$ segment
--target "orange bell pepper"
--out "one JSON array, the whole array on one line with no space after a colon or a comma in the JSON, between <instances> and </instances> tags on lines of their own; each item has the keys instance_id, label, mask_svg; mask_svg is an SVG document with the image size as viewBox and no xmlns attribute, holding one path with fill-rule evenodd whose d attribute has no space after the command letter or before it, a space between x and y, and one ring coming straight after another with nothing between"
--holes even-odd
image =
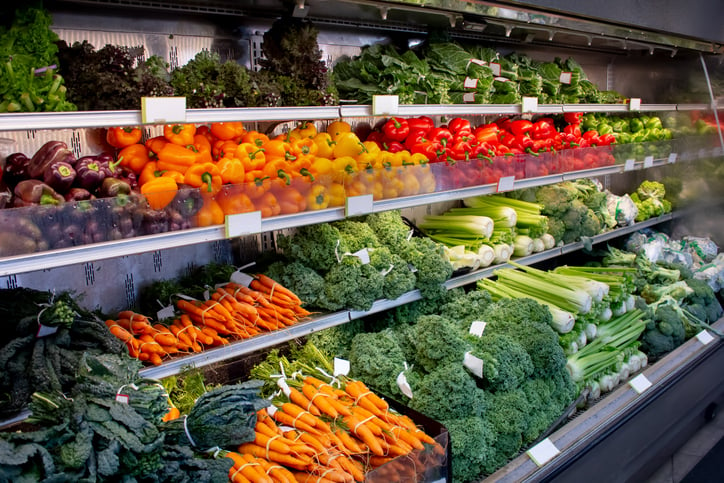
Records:
<instances>
[{"instance_id":1,"label":"orange bell pepper","mask_svg":"<svg viewBox=\"0 0 724 483\"><path fill-rule=\"evenodd\" d=\"M212 154L215 159L219 159L225 156L234 156L235 152L239 145L235 141L231 140L216 140L212 146Z\"/></svg>"},{"instance_id":2,"label":"orange bell pepper","mask_svg":"<svg viewBox=\"0 0 724 483\"><path fill-rule=\"evenodd\" d=\"M107 130L106 135L106 141L113 147L121 149L140 142L142 135L142 130L137 127L112 127Z\"/></svg>"},{"instance_id":3,"label":"orange bell pepper","mask_svg":"<svg viewBox=\"0 0 724 483\"><path fill-rule=\"evenodd\" d=\"M157 177L143 184L140 189L142 195L144 195L150 207L155 210L160 210L164 208L173 201L178 190L178 186L174 178L162 176L163 177Z\"/></svg>"},{"instance_id":4,"label":"orange bell pepper","mask_svg":"<svg viewBox=\"0 0 724 483\"><path fill-rule=\"evenodd\" d=\"M215 197L216 200L225 215L231 215L241 213L251 212L257 210L251 199L245 191L245 187L242 185L225 185Z\"/></svg>"},{"instance_id":5,"label":"orange bell pepper","mask_svg":"<svg viewBox=\"0 0 724 483\"><path fill-rule=\"evenodd\" d=\"M269 177L264 175L261 170L255 170L253 171L247 171L245 175L245 191L252 200L259 198L271 188L271 181Z\"/></svg>"},{"instance_id":6,"label":"orange bell pepper","mask_svg":"<svg viewBox=\"0 0 724 483\"><path fill-rule=\"evenodd\" d=\"M203 195L203 204L200 210L194 216L195 225L201 227L223 224L225 219L225 215L221 207L214 197L212 196Z\"/></svg>"},{"instance_id":7,"label":"orange bell pepper","mask_svg":"<svg viewBox=\"0 0 724 483\"><path fill-rule=\"evenodd\" d=\"M198 163L191 166L185 171L184 183L194 187L200 188L201 192L207 195L212 195L218 192L221 188L223 182L219 168L212 162Z\"/></svg>"},{"instance_id":8,"label":"orange bell pepper","mask_svg":"<svg viewBox=\"0 0 724 483\"><path fill-rule=\"evenodd\" d=\"M160 176L164 177L168 177L176 181L177 184L184 184L185 179L185 175L184 174L174 170L166 170L162 172L161 172Z\"/></svg>"},{"instance_id":9,"label":"orange bell pepper","mask_svg":"<svg viewBox=\"0 0 724 483\"><path fill-rule=\"evenodd\" d=\"M226 156L217 161L217 167L219 168L223 184L242 184L245 180L245 170L242 162L239 160L230 156Z\"/></svg>"},{"instance_id":10,"label":"orange bell pepper","mask_svg":"<svg viewBox=\"0 0 724 483\"><path fill-rule=\"evenodd\" d=\"M152 180L157 177L160 177L163 173L158 170L158 161L149 161L144 167L138 177L138 185L143 186L147 182Z\"/></svg>"},{"instance_id":11,"label":"orange bell pepper","mask_svg":"<svg viewBox=\"0 0 724 483\"><path fill-rule=\"evenodd\" d=\"M169 125L165 125L163 131L163 136L171 143L183 146L193 144L194 140L193 138L197 129L194 124L171 124Z\"/></svg>"},{"instance_id":12,"label":"orange bell pepper","mask_svg":"<svg viewBox=\"0 0 724 483\"><path fill-rule=\"evenodd\" d=\"M291 151L292 150L292 146L290 142L285 141L277 139L273 139L268 142L264 145L265 154L267 158L273 158L277 157L285 159L287 161L293 161L295 158Z\"/></svg>"},{"instance_id":13,"label":"orange bell pepper","mask_svg":"<svg viewBox=\"0 0 724 483\"><path fill-rule=\"evenodd\" d=\"M217 139L211 132L209 126L205 125L202 125L197 127L195 135L201 135L205 137L209 142L212 146Z\"/></svg>"},{"instance_id":14,"label":"orange bell pepper","mask_svg":"<svg viewBox=\"0 0 724 483\"><path fill-rule=\"evenodd\" d=\"M304 121L299 123L295 128L290 131L290 137L296 139L309 138L313 138L318 132L316 127L314 123L310 121Z\"/></svg>"},{"instance_id":15,"label":"orange bell pepper","mask_svg":"<svg viewBox=\"0 0 724 483\"><path fill-rule=\"evenodd\" d=\"M280 209L280 214L290 214L305 211L307 207L307 199L301 191L293 186L287 186L276 191L275 193Z\"/></svg>"},{"instance_id":16,"label":"orange bell pepper","mask_svg":"<svg viewBox=\"0 0 724 483\"><path fill-rule=\"evenodd\" d=\"M192 147L199 155L197 162L213 162L212 155L211 151L212 149L211 144L205 136L201 135L194 135L194 141Z\"/></svg>"},{"instance_id":17,"label":"orange bell pepper","mask_svg":"<svg viewBox=\"0 0 724 483\"><path fill-rule=\"evenodd\" d=\"M175 170L185 174L188 169L198 161L199 157L199 153L187 147L172 143L167 143L158 153L158 170Z\"/></svg>"},{"instance_id":18,"label":"orange bell pepper","mask_svg":"<svg viewBox=\"0 0 724 483\"><path fill-rule=\"evenodd\" d=\"M292 170L291 165L281 158L267 161L262 170L263 175L269 177L269 179L274 180L278 179L288 186L291 182L292 176Z\"/></svg>"},{"instance_id":19,"label":"orange bell pepper","mask_svg":"<svg viewBox=\"0 0 724 483\"><path fill-rule=\"evenodd\" d=\"M238 121L234 121L230 122L220 122L212 123L210 127L210 132L217 138L223 140L228 140L242 136L246 133L242 123Z\"/></svg>"},{"instance_id":20,"label":"orange bell pepper","mask_svg":"<svg viewBox=\"0 0 724 483\"><path fill-rule=\"evenodd\" d=\"M150 160L146 146L142 144L132 144L125 147L119 152L118 157L121 166L137 174L140 174L144 167Z\"/></svg>"},{"instance_id":21,"label":"orange bell pepper","mask_svg":"<svg viewBox=\"0 0 724 483\"><path fill-rule=\"evenodd\" d=\"M249 131L242 136L241 143L247 143L252 144L259 148L263 147L264 144L269 141L269 137L265 134L257 131Z\"/></svg>"},{"instance_id":22,"label":"orange bell pepper","mask_svg":"<svg viewBox=\"0 0 724 483\"><path fill-rule=\"evenodd\" d=\"M291 142L291 153L297 157L304 156L313 156L317 154L319 148L312 138L307 137L299 139L296 139Z\"/></svg>"},{"instance_id":23,"label":"orange bell pepper","mask_svg":"<svg viewBox=\"0 0 724 483\"><path fill-rule=\"evenodd\" d=\"M168 142L164 136L157 136L149 139L144 143L148 151L149 157L153 158L157 158L158 154L161 150Z\"/></svg>"},{"instance_id":24,"label":"orange bell pepper","mask_svg":"<svg viewBox=\"0 0 724 483\"><path fill-rule=\"evenodd\" d=\"M257 210L261 211L261 215L264 219L264 217L269 217L279 215L281 211L281 208L277 199L275 195L270 191L266 191L263 195L253 200L255 206Z\"/></svg>"},{"instance_id":25,"label":"orange bell pepper","mask_svg":"<svg viewBox=\"0 0 724 483\"><path fill-rule=\"evenodd\" d=\"M266 164L266 157L265 148L261 148L251 143L243 143L238 145L234 153L234 157L240 160L243 164L246 171L251 171L260 169Z\"/></svg>"}]
</instances>

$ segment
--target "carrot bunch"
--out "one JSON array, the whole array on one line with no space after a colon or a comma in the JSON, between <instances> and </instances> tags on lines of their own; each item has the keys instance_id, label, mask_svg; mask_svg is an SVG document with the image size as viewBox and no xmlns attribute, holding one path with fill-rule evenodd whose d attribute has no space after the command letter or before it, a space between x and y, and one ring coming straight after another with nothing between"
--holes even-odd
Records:
<instances>
[{"instance_id":1,"label":"carrot bunch","mask_svg":"<svg viewBox=\"0 0 724 483\"><path fill-rule=\"evenodd\" d=\"M257 412L256 439L252 442L242 444L238 449L240 454L266 460L273 465L281 465L291 472L293 480L276 479L271 475L273 481L284 481L333 483L351 483L355 481L364 481L366 473L402 457L417 461L417 465L402 465L408 468L425 468L420 458L434 458L439 465L444 451L436 441L416 426L410 418L391 411L387 403L368 389L362 381L346 380L343 389L311 376L298 376L279 385L283 388L284 398L275 400L275 405ZM398 468L397 473L401 474L402 468Z\"/></svg>"},{"instance_id":2,"label":"carrot bunch","mask_svg":"<svg viewBox=\"0 0 724 483\"><path fill-rule=\"evenodd\" d=\"M149 317L129 310L120 312L115 320L107 320L106 324L113 335L125 342L132 356L159 366L167 356L199 352L206 348L229 344L231 341L250 338L261 333L280 329L292 325L311 313L302 308L302 302L294 293L263 274L258 274L248 286L229 283L215 289L208 300L179 299L176 303L177 315L168 325L153 323Z\"/></svg>"}]
</instances>

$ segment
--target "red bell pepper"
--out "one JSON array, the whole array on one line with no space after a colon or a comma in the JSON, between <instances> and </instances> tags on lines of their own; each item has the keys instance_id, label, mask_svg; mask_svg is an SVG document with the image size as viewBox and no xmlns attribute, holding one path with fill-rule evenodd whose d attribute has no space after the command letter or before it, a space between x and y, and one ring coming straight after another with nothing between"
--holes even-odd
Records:
<instances>
[{"instance_id":1,"label":"red bell pepper","mask_svg":"<svg viewBox=\"0 0 724 483\"><path fill-rule=\"evenodd\" d=\"M499 143L498 134L500 130L498 126L494 124L489 124L476 128L473 132L473 134L479 143L492 143L496 144Z\"/></svg>"},{"instance_id":2,"label":"red bell pepper","mask_svg":"<svg viewBox=\"0 0 724 483\"><path fill-rule=\"evenodd\" d=\"M428 138L431 142L436 143L440 143L444 147L453 140L453 135L449 129L439 127L437 128L433 128L428 134Z\"/></svg>"},{"instance_id":3,"label":"red bell pepper","mask_svg":"<svg viewBox=\"0 0 724 483\"><path fill-rule=\"evenodd\" d=\"M466 161L470 159L472 155L473 151L473 147L470 142L461 140L452 144L450 150L452 158L457 161L466 160Z\"/></svg>"},{"instance_id":4,"label":"red bell pepper","mask_svg":"<svg viewBox=\"0 0 724 483\"><path fill-rule=\"evenodd\" d=\"M568 123L573 125L577 125L581 124L581 120L583 113L581 112L566 112L568 113L564 113L564 120Z\"/></svg>"},{"instance_id":5,"label":"red bell pepper","mask_svg":"<svg viewBox=\"0 0 724 483\"><path fill-rule=\"evenodd\" d=\"M598 145L602 142L601 141L599 134L597 130L590 130L583 133L582 138L587 141L590 145Z\"/></svg>"},{"instance_id":6,"label":"red bell pepper","mask_svg":"<svg viewBox=\"0 0 724 483\"><path fill-rule=\"evenodd\" d=\"M404 142L405 147L410 151L415 145L428 142L427 136L425 132L421 131L413 131L407 137Z\"/></svg>"},{"instance_id":7,"label":"red bell pepper","mask_svg":"<svg viewBox=\"0 0 724 483\"><path fill-rule=\"evenodd\" d=\"M540 140L553 137L557 132L552 122L550 122L546 119L540 119L535 122L530 130L530 134L533 139Z\"/></svg>"},{"instance_id":8,"label":"red bell pepper","mask_svg":"<svg viewBox=\"0 0 724 483\"><path fill-rule=\"evenodd\" d=\"M380 149L383 149L383 144L384 136L382 132L378 131L371 131L365 140L366 141L371 141L376 143Z\"/></svg>"},{"instance_id":9,"label":"red bell pepper","mask_svg":"<svg viewBox=\"0 0 724 483\"><path fill-rule=\"evenodd\" d=\"M526 120L522 119L518 120L512 122L510 126L510 130L513 134L517 136L524 135L528 134L533 128L533 122Z\"/></svg>"},{"instance_id":10,"label":"red bell pepper","mask_svg":"<svg viewBox=\"0 0 724 483\"><path fill-rule=\"evenodd\" d=\"M616 139L614 135L610 133L602 135L600 135L598 145L603 146L608 146L608 145L616 143Z\"/></svg>"},{"instance_id":11,"label":"red bell pepper","mask_svg":"<svg viewBox=\"0 0 724 483\"><path fill-rule=\"evenodd\" d=\"M384 139L382 145L382 149L383 149L389 152L394 153L402 151L405 149L405 146L400 142L392 140Z\"/></svg>"},{"instance_id":12,"label":"red bell pepper","mask_svg":"<svg viewBox=\"0 0 724 483\"><path fill-rule=\"evenodd\" d=\"M403 118L399 118L391 117L382 127L382 132L388 139L400 142L403 142L410 132L408 121Z\"/></svg>"},{"instance_id":13,"label":"red bell pepper","mask_svg":"<svg viewBox=\"0 0 724 483\"><path fill-rule=\"evenodd\" d=\"M407 119L408 124L410 132L410 134L419 132L426 133L434 128L434 122L431 117L423 116L416 117Z\"/></svg>"},{"instance_id":14,"label":"red bell pepper","mask_svg":"<svg viewBox=\"0 0 724 483\"><path fill-rule=\"evenodd\" d=\"M448 128L453 134L466 133L472 133L472 127L471 122L467 120L459 117L455 117L448 124Z\"/></svg>"}]
</instances>

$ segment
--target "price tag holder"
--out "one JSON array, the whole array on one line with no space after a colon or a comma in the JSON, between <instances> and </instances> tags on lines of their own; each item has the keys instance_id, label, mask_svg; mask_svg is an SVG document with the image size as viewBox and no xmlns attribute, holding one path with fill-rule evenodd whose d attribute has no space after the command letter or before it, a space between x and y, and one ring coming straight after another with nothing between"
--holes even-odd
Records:
<instances>
[{"instance_id":1,"label":"price tag holder","mask_svg":"<svg viewBox=\"0 0 724 483\"><path fill-rule=\"evenodd\" d=\"M533 113L537 112L538 102L538 97L522 97L522 113Z\"/></svg>"},{"instance_id":2,"label":"price tag holder","mask_svg":"<svg viewBox=\"0 0 724 483\"><path fill-rule=\"evenodd\" d=\"M647 390L652 384L643 374L639 374L639 375L635 377L629 381L629 385L639 394L640 394Z\"/></svg>"},{"instance_id":3,"label":"price tag holder","mask_svg":"<svg viewBox=\"0 0 724 483\"><path fill-rule=\"evenodd\" d=\"M246 287L249 287L251 282L254 280L254 277L244 272L237 270L231 274L230 278L230 282Z\"/></svg>"},{"instance_id":4,"label":"price tag holder","mask_svg":"<svg viewBox=\"0 0 724 483\"><path fill-rule=\"evenodd\" d=\"M475 101L475 93L469 92L468 93L464 93L462 99L464 103L474 103Z\"/></svg>"},{"instance_id":5,"label":"price tag holder","mask_svg":"<svg viewBox=\"0 0 724 483\"><path fill-rule=\"evenodd\" d=\"M464 354L463 364L472 374L479 378L483 379L483 360L473 355L469 351Z\"/></svg>"},{"instance_id":6,"label":"price tag holder","mask_svg":"<svg viewBox=\"0 0 724 483\"><path fill-rule=\"evenodd\" d=\"M58 329L58 327L47 326L42 324L38 324L38 330L36 333L36 338L41 338L47 336L52 335L56 333Z\"/></svg>"},{"instance_id":7,"label":"price tag holder","mask_svg":"<svg viewBox=\"0 0 724 483\"><path fill-rule=\"evenodd\" d=\"M118 402L122 404L129 404L130 399L128 395L118 393L120 394L116 394L115 399Z\"/></svg>"},{"instance_id":8,"label":"price tag holder","mask_svg":"<svg viewBox=\"0 0 724 483\"><path fill-rule=\"evenodd\" d=\"M367 248L364 248L360 250L351 254L356 257L357 257L361 260L362 264L366 264L365 265L370 263L370 257L369 252Z\"/></svg>"},{"instance_id":9,"label":"price tag holder","mask_svg":"<svg viewBox=\"0 0 724 483\"><path fill-rule=\"evenodd\" d=\"M165 307L164 307L157 312L156 317L159 321L169 318L171 318L175 317L175 312L174 307L173 305L169 305Z\"/></svg>"},{"instance_id":10,"label":"price tag holder","mask_svg":"<svg viewBox=\"0 0 724 483\"><path fill-rule=\"evenodd\" d=\"M625 171L630 171L634 170L635 166L635 159L628 159L625 161L624 170Z\"/></svg>"},{"instance_id":11,"label":"price tag holder","mask_svg":"<svg viewBox=\"0 0 724 483\"><path fill-rule=\"evenodd\" d=\"M677 153L670 153L667 160L668 164L672 164L676 162L678 157Z\"/></svg>"},{"instance_id":12,"label":"price tag holder","mask_svg":"<svg viewBox=\"0 0 724 483\"><path fill-rule=\"evenodd\" d=\"M572 72L561 72L561 73L559 77L559 82L562 84L570 84L572 80Z\"/></svg>"},{"instance_id":13,"label":"price tag holder","mask_svg":"<svg viewBox=\"0 0 724 483\"><path fill-rule=\"evenodd\" d=\"M492 62L489 65L491 69L494 76L500 76L501 74L501 64Z\"/></svg>"},{"instance_id":14,"label":"price tag holder","mask_svg":"<svg viewBox=\"0 0 724 483\"><path fill-rule=\"evenodd\" d=\"M364 195L352 196L346 198L345 211L345 215L348 217L359 216L371 213L373 209L373 194L366 194Z\"/></svg>"},{"instance_id":15,"label":"price tag holder","mask_svg":"<svg viewBox=\"0 0 724 483\"><path fill-rule=\"evenodd\" d=\"M467 89L476 89L478 84L478 79L476 78L466 77L464 80L463 87Z\"/></svg>"},{"instance_id":16,"label":"price tag holder","mask_svg":"<svg viewBox=\"0 0 724 483\"><path fill-rule=\"evenodd\" d=\"M143 124L152 123L182 123L186 122L186 97L142 97L141 114Z\"/></svg>"},{"instance_id":17,"label":"price tag holder","mask_svg":"<svg viewBox=\"0 0 724 483\"><path fill-rule=\"evenodd\" d=\"M643 164L643 168L645 169L653 167L653 165L654 157L650 155L644 158Z\"/></svg>"},{"instance_id":18,"label":"price tag holder","mask_svg":"<svg viewBox=\"0 0 724 483\"><path fill-rule=\"evenodd\" d=\"M375 116L382 116L397 115L399 111L399 97L396 95L373 95L372 110L372 114Z\"/></svg>"},{"instance_id":19,"label":"price tag holder","mask_svg":"<svg viewBox=\"0 0 724 483\"><path fill-rule=\"evenodd\" d=\"M469 331L470 334L476 336L481 337L484 331L486 326L486 322L482 321L473 321L471 324Z\"/></svg>"},{"instance_id":20,"label":"price tag holder","mask_svg":"<svg viewBox=\"0 0 724 483\"><path fill-rule=\"evenodd\" d=\"M696 336L699 341L704 345L708 345L710 343L714 340L714 338L707 330L703 330L696 335Z\"/></svg>"},{"instance_id":21,"label":"price tag holder","mask_svg":"<svg viewBox=\"0 0 724 483\"><path fill-rule=\"evenodd\" d=\"M234 214L225 216L225 237L228 238L236 237L253 234L260 233L262 229L261 211L254 211L254 212Z\"/></svg>"},{"instance_id":22,"label":"price tag holder","mask_svg":"<svg viewBox=\"0 0 724 483\"><path fill-rule=\"evenodd\" d=\"M408 382L405 375L404 371L400 372L396 379L397 386L404 395L411 399L413 398L413 395L411 387Z\"/></svg>"},{"instance_id":23,"label":"price tag holder","mask_svg":"<svg viewBox=\"0 0 724 483\"><path fill-rule=\"evenodd\" d=\"M536 445L529 449L526 453L536 465L540 467L544 465L560 453L558 449L548 437Z\"/></svg>"},{"instance_id":24,"label":"price tag holder","mask_svg":"<svg viewBox=\"0 0 724 483\"><path fill-rule=\"evenodd\" d=\"M339 358L334 358L334 364L333 375L336 376L342 375L347 376L350 370L350 362L347 360Z\"/></svg>"},{"instance_id":25,"label":"price tag holder","mask_svg":"<svg viewBox=\"0 0 724 483\"><path fill-rule=\"evenodd\" d=\"M629 101L629 110L632 111L640 111L641 107L641 99L639 98L630 98Z\"/></svg>"},{"instance_id":26,"label":"price tag holder","mask_svg":"<svg viewBox=\"0 0 724 483\"><path fill-rule=\"evenodd\" d=\"M497 188L497 192L501 192L512 191L514 188L515 180L515 176L507 176L501 177L498 181Z\"/></svg>"}]
</instances>

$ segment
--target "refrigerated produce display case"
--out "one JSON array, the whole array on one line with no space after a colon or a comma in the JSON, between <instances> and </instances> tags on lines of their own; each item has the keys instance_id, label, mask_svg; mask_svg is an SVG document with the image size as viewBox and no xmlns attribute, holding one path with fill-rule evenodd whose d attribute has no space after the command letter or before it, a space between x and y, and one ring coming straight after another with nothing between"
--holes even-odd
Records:
<instances>
[{"instance_id":1,"label":"refrigerated produce display case","mask_svg":"<svg viewBox=\"0 0 724 483\"><path fill-rule=\"evenodd\" d=\"M414 183L385 191L381 179L391 172L388 165L339 176L333 172L299 176L273 186L280 199L294 189L304 204L286 208L232 205L231 198L266 181L264 175L212 188L209 173L200 173L197 183L173 191L170 197L129 190L81 200L40 189L38 179L23 193L0 192L0 280L2 287L71 292L86 309L109 314L140 307L143 290L152 283L190 273L194 267L215 263L247 267L278 252L280 239L300 228L398 209L413 224L462 204L460 200L587 179L616 194L633 193L643 180L678 179L680 196L672 209L633 223L622 223L592 236L583 236L516 259L522 265L545 267L585 263L591 256L645 229L666 231L672 238L707 237L718 245L724 242L721 190L724 185L724 139L719 104L724 93L724 30L719 22L724 5L713 1L688 2L685 13L677 2L609 2L604 9L567 1L525 2L314 0L245 2L57 0L43 4L53 18L51 28L68 47L87 40L97 50L107 44L129 47L137 62L157 55L173 70L189 63L201 52L212 52L222 62L236 62L251 71L282 68L265 62L263 43L278 17L293 19L292 25L313 25L323 66L333 72L339 62L353 62L372 46L391 46L403 53L431 41L473 46L482 58L469 57L463 64L488 69L490 86L465 76L456 92L420 92L421 79L441 74L379 49L373 53L385 67L397 66L396 78L376 67L364 79L348 78L323 95L268 93L250 79L241 83L258 104L226 106L223 92L205 93L205 108L167 92L162 103L135 99L137 108L54 112L7 112L0 114L0 151L4 169L19 152L38 168L46 158L100 161L98 153L109 152L112 165L120 150L108 145L109 129L140 127L143 141L162 136L167 125L237 123L271 137L287 134L305 122L321 131L342 120L362 139L392 117L428 117L437 126L462 117L478 127L501 119L561 119L579 112L605 118L611 135L622 132L613 123L644 117L658 119L657 135L632 137L630 142L592 142L593 146L555 150L521 149L506 156L493 153L434 163L405 162L405 175ZM715 415L724 398L720 366L724 351L716 330L724 332L724 321L719 320L612 390L582 407L570 406L558 422L485 480L493 481L642 481ZM194 366L229 381L248 376L249 365L272 350L319 332L425 299L415 288L392 300L380 297L370 305L316 313L292 325L200 352L168 358L140 370L144 378L162 379ZM443 285L446 289L469 288L510 264L456 271ZM319 185L327 192L336 183L342 191L334 201L309 194ZM99 86L100 97L128 95L116 86ZM554 79L538 76L539 65L557 63ZM29 416L26 409L6 419L3 426L12 427ZM502 72L500 59L515 65L516 73ZM439 471L435 478L451 480L450 471ZM429 420L438 434L446 436L444 428ZM344 76L360 66L338 70ZM554 86L555 94L546 91L545 81ZM438 61L450 61L442 49ZM288 104L302 98L305 105Z\"/></svg>"}]
</instances>

